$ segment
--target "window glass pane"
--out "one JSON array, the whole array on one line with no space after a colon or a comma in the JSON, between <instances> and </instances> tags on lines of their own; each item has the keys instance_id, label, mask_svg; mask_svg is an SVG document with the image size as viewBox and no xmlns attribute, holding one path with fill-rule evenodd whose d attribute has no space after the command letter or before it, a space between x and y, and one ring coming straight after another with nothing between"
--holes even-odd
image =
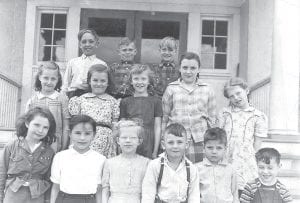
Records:
<instances>
[{"instance_id":1,"label":"window glass pane","mask_svg":"<svg viewBox=\"0 0 300 203\"><path fill-rule=\"evenodd\" d=\"M212 20L203 20L202 23L202 35L214 35L214 21Z\"/></svg>"},{"instance_id":2,"label":"window glass pane","mask_svg":"<svg viewBox=\"0 0 300 203\"><path fill-rule=\"evenodd\" d=\"M53 22L53 14L41 14L41 26L39 27L44 28L52 28Z\"/></svg>"},{"instance_id":3,"label":"window glass pane","mask_svg":"<svg viewBox=\"0 0 300 203\"><path fill-rule=\"evenodd\" d=\"M65 31L56 31L58 30L54 31L54 39L53 44L56 45L63 45L64 47L65 43Z\"/></svg>"},{"instance_id":4,"label":"window glass pane","mask_svg":"<svg viewBox=\"0 0 300 203\"><path fill-rule=\"evenodd\" d=\"M212 37L202 37L202 44L201 49L202 47L201 51L204 52L213 52L215 51L214 46L214 38Z\"/></svg>"},{"instance_id":5,"label":"window glass pane","mask_svg":"<svg viewBox=\"0 0 300 203\"><path fill-rule=\"evenodd\" d=\"M215 69L226 69L226 54L216 54L215 57Z\"/></svg>"},{"instance_id":6,"label":"window glass pane","mask_svg":"<svg viewBox=\"0 0 300 203\"><path fill-rule=\"evenodd\" d=\"M217 37L216 38L216 42L215 47L216 45L216 51L219 52L226 52L227 50L227 38Z\"/></svg>"},{"instance_id":7,"label":"window glass pane","mask_svg":"<svg viewBox=\"0 0 300 203\"><path fill-rule=\"evenodd\" d=\"M51 45L52 39L52 31L50 30L41 29L40 33L40 37L39 44L42 45Z\"/></svg>"},{"instance_id":8,"label":"window glass pane","mask_svg":"<svg viewBox=\"0 0 300 203\"><path fill-rule=\"evenodd\" d=\"M176 38L174 39L179 39L180 25L180 23L178 22L166 21L159 21L143 20L142 25L142 38L145 39L161 39L167 36L170 36Z\"/></svg>"},{"instance_id":9,"label":"window glass pane","mask_svg":"<svg viewBox=\"0 0 300 203\"><path fill-rule=\"evenodd\" d=\"M106 18L89 18L89 22L88 26L96 31L98 35L102 36L103 37L125 37L126 35L126 19L122 19Z\"/></svg>"},{"instance_id":10,"label":"window glass pane","mask_svg":"<svg viewBox=\"0 0 300 203\"><path fill-rule=\"evenodd\" d=\"M53 48L52 52L53 50L52 56L53 56L52 60L56 61L61 62L65 61L65 48L60 46L56 46L58 47L53 47Z\"/></svg>"},{"instance_id":11,"label":"window glass pane","mask_svg":"<svg viewBox=\"0 0 300 203\"><path fill-rule=\"evenodd\" d=\"M39 55L38 60L41 61L49 61L51 56L51 47L46 47L40 46L39 49Z\"/></svg>"},{"instance_id":12,"label":"window glass pane","mask_svg":"<svg viewBox=\"0 0 300 203\"><path fill-rule=\"evenodd\" d=\"M214 54L212 53L201 53L201 68L208 69L213 69L214 65Z\"/></svg>"},{"instance_id":13,"label":"window glass pane","mask_svg":"<svg viewBox=\"0 0 300 203\"><path fill-rule=\"evenodd\" d=\"M216 35L219 36L227 36L228 34L227 35L228 31L228 22L226 21L216 21Z\"/></svg>"},{"instance_id":14,"label":"window glass pane","mask_svg":"<svg viewBox=\"0 0 300 203\"><path fill-rule=\"evenodd\" d=\"M66 14L55 14L55 21L54 28L65 29L66 29Z\"/></svg>"}]
</instances>

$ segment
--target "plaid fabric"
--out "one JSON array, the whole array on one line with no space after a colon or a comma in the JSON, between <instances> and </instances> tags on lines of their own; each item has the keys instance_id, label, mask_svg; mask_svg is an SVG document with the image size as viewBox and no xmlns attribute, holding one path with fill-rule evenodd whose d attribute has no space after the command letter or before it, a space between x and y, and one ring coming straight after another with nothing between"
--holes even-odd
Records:
<instances>
[{"instance_id":1,"label":"plaid fabric","mask_svg":"<svg viewBox=\"0 0 300 203\"><path fill-rule=\"evenodd\" d=\"M134 63L115 63L110 66L110 67L112 71L113 78L115 89L113 93L113 95L117 97L118 98L124 98L129 96L133 94L132 93L130 89L130 82L129 80L130 76L130 72L132 68L133 64Z\"/></svg>"},{"instance_id":2,"label":"plaid fabric","mask_svg":"<svg viewBox=\"0 0 300 203\"><path fill-rule=\"evenodd\" d=\"M183 125L187 131L188 140L192 138L195 143L202 142L203 140L203 136L208 127L215 125L216 115L216 99L214 93L212 89L208 84L197 82L195 88L191 91L186 89L179 80L172 83L170 83L165 92L162 99L163 109L163 118L162 122L168 125L172 123L179 123Z\"/></svg>"},{"instance_id":3,"label":"plaid fabric","mask_svg":"<svg viewBox=\"0 0 300 203\"><path fill-rule=\"evenodd\" d=\"M178 69L175 64L176 63L161 63L159 64L153 64L151 68L155 76L154 77L154 90L155 94L161 97L163 96L163 94L169 83L173 82L178 79L179 74Z\"/></svg>"},{"instance_id":4,"label":"plaid fabric","mask_svg":"<svg viewBox=\"0 0 300 203\"><path fill-rule=\"evenodd\" d=\"M190 142L189 148L186 151L186 156L191 162L196 163L203 161L204 152L203 154L204 148L204 143L202 142L195 143L193 140L188 141Z\"/></svg>"}]
</instances>

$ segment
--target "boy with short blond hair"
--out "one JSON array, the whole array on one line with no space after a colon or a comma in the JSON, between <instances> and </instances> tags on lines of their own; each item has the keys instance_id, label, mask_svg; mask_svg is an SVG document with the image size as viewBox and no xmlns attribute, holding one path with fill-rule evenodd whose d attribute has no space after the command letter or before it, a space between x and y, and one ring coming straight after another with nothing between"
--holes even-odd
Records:
<instances>
[{"instance_id":1,"label":"boy with short blond hair","mask_svg":"<svg viewBox=\"0 0 300 203\"><path fill-rule=\"evenodd\" d=\"M216 202L229 203L238 203L238 189L237 185L236 174L234 170L230 164L226 162L225 156L227 141L226 133L223 129L219 128L210 128L205 132L204 137L204 149L205 157L203 161L197 164L200 180L201 202L204 203L212 203Z\"/></svg>"},{"instance_id":2,"label":"boy with short blond hair","mask_svg":"<svg viewBox=\"0 0 300 203\"><path fill-rule=\"evenodd\" d=\"M152 160L149 164L143 181L142 192L142 203L165 202L186 202L193 203L200 202L199 179L197 168L185 156L185 151L188 146L187 136L186 131L182 125L175 123L167 127L162 141L162 145L165 151L159 158Z\"/></svg>"},{"instance_id":3,"label":"boy with short blond hair","mask_svg":"<svg viewBox=\"0 0 300 203\"><path fill-rule=\"evenodd\" d=\"M289 192L285 186L278 180L277 176L281 166L280 159L281 155L276 149L272 148L262 148L256 152L255 156L257 164L258 172L259 177L251 182L247 183L241 195L240 200L241 203L277 203L292 202L292 198Z\"/></svg>"}]
</instances>

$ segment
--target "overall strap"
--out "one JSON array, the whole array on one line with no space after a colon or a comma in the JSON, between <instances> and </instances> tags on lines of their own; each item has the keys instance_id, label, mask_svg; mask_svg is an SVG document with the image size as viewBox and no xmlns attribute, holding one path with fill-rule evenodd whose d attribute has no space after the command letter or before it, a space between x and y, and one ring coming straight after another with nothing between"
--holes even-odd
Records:
<instances>
[{"instance_id":1,"label":"overall strap","mask_svg":"<svg viewBox=\"0 0 300 203\"><path fill-rule=\"evenodd\" d=\"M156 190L157 188L157 192L158 194L158 190L161 184L162 176L163 176L164 166L164 159L165 158L161 157L160 162L160 169L157 183Z\"/></svg>"}]
</instances>

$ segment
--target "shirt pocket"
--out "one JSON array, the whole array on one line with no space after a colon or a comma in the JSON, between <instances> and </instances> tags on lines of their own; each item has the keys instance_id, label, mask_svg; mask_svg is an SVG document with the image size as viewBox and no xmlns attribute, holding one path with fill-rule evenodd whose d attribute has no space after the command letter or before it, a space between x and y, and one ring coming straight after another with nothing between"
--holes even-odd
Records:
<instances>
[{"instance_id":1,"label":"shirt pocket","mask_svg":"<svg viewBox=\"0 0 300 203\"><path fill-rule=\"evenodd\" d=\"M43 170L47 171L51 164L51 160L52 161L50 156L42 156L40 157L39 157L38 162L38 166L41 170L45 171Z\"/></svg>"},{"instance_id":2,"label":"shirt pocket","mask_svg":"<svg viewBox=\"0 0 300 203\"><path fill-rule=\"evenodd\" d=\"M9 166L8 174L9 173L17 173L25 168L24 157L18 155L10 157Z\"/></svg>"}]
</instances>

